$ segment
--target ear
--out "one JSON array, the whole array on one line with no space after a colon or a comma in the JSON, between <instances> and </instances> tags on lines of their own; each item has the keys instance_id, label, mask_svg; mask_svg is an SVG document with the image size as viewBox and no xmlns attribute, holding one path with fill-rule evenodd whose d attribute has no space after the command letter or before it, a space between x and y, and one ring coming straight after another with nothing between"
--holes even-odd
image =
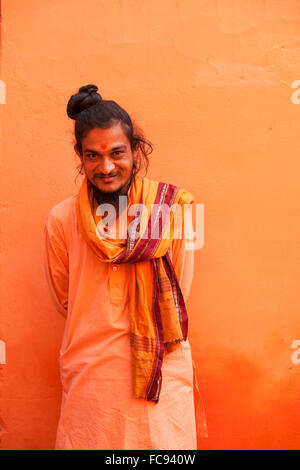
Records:
<instances>
[{"instance_id":1,"label":"ear","mask_svg":"<svg viewBox=\"0 0 300 470\"><path fill-rule=\"evenodd\" d=\"M136 164L138 160L138 152L139 151L135 150L133 152L133 159Z\"/></svg>"},{"instance_id":2,"label":"ear","mask_svg":"<svg viewBox=\"0 0 300 470\"><path fill-rule=\"evenodd\" d=\"M74 145L74 150L77 155L81 160L82 162L82 156L79 151L77 144Z\"/></svg>"}]
</instances>

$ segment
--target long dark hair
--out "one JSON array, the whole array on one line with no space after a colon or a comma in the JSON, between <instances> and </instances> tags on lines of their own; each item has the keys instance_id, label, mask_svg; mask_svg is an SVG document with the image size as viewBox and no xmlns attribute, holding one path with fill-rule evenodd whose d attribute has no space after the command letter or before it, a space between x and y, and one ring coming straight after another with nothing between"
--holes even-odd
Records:
<instances>
[{"instance_id":1,"label":"long dark hair","mask_svg":"<svg viewBox=\"0 0 300 470\"><path fill-rule=\"evenodd\" d=\"M94 128L107 128L113 125L120 123L130 143L132 151L137 151L137 160L134 164L134 171L133 175L136 175L143 167L146 174L149 163L149 156L153 150L153 146L151 142L146 139L142 131L135 122L133 123L128 113L114 101L110 100L103 100L96 85L91 84L80 87L77 94L71 96L67 105L67 113L69 117L75 121L75 128L74 130L76 142L73 149L82 156L82 151L81 140L86 136L88 132ZM76 168L80 170L77 175L82 174L83 166L82 163Z\"/></svg>"}]
</instances>

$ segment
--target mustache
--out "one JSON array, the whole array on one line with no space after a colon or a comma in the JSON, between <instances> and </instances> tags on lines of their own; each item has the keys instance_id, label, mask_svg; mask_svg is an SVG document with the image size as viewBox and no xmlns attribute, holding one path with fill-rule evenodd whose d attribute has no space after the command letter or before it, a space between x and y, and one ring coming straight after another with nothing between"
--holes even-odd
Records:
<instances>
[{"instance_id":1,"label":"mustache","mask_svg":"<svg viewBox=\"0 0 300 470\"><path fill-rule=\"evenodd\" d=\"M115 174L96 174L95 177L104 178L116 176L119 174L117 173L113 173Z\"/></svg>"}]
</instances>

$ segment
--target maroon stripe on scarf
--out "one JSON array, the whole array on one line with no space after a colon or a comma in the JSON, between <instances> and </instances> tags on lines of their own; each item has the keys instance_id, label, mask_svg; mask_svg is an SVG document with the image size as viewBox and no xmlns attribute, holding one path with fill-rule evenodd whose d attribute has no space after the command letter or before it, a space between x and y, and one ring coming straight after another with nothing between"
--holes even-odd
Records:
<instances>
[{"instance_id":1,"label":"maroon stripe on scarf","mask_svg":"<svg viewBox=\"0 0 300 470\"><path fill-rule=\"evenodd\" d=\"M153 317L157 342L157 348L153 367L151 377L146 393L146 399L153 401L158 402L161 387L162 377L161 371L163 359L164 349L163 334L163 330L161 318L161 314L159 304L159 281L157 264L157 260L153 259L154 282L153 301Z\"/></svg>"},{"instance_id":2,"label":"maroon stripe on scarf","mask_svg":"<svg viewBox=\"0 0 300 470\"><path fill-rule=\"evenodd\" d=\"M130 252L133 253L128 256L128 252L131 241L127 230L127 245L122 252L114 261L114 263L122 263L126 257L126 262L133 263L143 261L151 258L157 247L163 234L163 231L168 222L168 217L165 218L164 223L160 231L160 215L157 217L157 215L161 210L161 206L160 201L164 190L166 190L166 194L162 202L170 207L175 197L178 188L175 186L170 184L159 182L153 208L148 221L147 230L147 236L142 236L140 240L137 238L134 243ZM155 229L158 223L158 238L151 238L152 234L152 230L155 234ZM136 217L138 210L137 208L134 217ZM141 197L140 204L142 204L142 195ZM156 216L157 218L155 225L154 223Z\"/></svg>"},{"instance_id":3,"label":"maroon stripe on scarf","mask_svg":"<svg viewBox=\"0 0 300 470\"><path fill-rule=\"evenodd\" d=\"M148 237L143 238L140 240L138 249L134 253L131 262L135 262L142 261L149 259L154 254L162 236L165 228L168 223L168 217L165 217L163 221L164 223L160 230L160 216L156 219L156 224L154 224L155 218L159 211L161 215L161 206L155 206L152 212L148 222ZM165 197L161 204L166 204L170 207L175 197L178 188L173 185L168 185ZM161 195L165 185L164 183L159 183L158 194ZM155 235L156 233L156 229L158 223L158 238L151 238L152 234L152 229ZM159 196L158 201L160 201L160 196Z\"/></svg>"},{"instance_id":4,"label":"maroon stripe on scarf","mask_svg":"<svg viewBox=\"0 0 300 470\"><path fill-rule=\"evenodd\" d=\"M157 223L159 223L159 219L158 214L160 210L160 201L164 190L168 190L169 185L160 182L158 185L157 191L154 203L154 207L152 209L148 222L146 230L148 235L144 237L141 237L137 248L131 257L130 262L142 261L146 259L149 259L158 243L159 239L149 239L152 233L151 230L151 225L157 216ZM138 243L138 238L135 242ZM143 236L146 234L144 232Z\"/></svg>"},{"instance_id":5,"label":"maroon stripe on scarf","mask_svg":"<svg viewBox=\"0 0 300 470\"><path fill-rule=\"evenodd\" d=\"M186 308L182 292L178 281L177 276L170 258L169 251L167 251L166 255L162 258L164 264L165 270L169 278L172 287L173 295L177 295L179 312L178 311L183 337L185 341L188 333L188 317ZM176 292L173 291L176 290Z\"/></svg>"}]
</instances>

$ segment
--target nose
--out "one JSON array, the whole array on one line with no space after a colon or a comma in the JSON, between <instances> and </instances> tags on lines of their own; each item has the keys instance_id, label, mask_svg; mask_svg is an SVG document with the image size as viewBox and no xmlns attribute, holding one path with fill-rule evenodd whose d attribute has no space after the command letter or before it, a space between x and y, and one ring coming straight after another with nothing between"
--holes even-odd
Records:
<instances>
[{"instance_id":1,"label":"nose","mask_svg":"<svg viewBox=\"0 0 300 470\"><path fill-rule=\"evenodd\" d=\"M108 157L103 157L99 163L97 170L100 174L105 175L107 175L111 173L115 168L114 162Z\"/></svg>"}]
</instances>

